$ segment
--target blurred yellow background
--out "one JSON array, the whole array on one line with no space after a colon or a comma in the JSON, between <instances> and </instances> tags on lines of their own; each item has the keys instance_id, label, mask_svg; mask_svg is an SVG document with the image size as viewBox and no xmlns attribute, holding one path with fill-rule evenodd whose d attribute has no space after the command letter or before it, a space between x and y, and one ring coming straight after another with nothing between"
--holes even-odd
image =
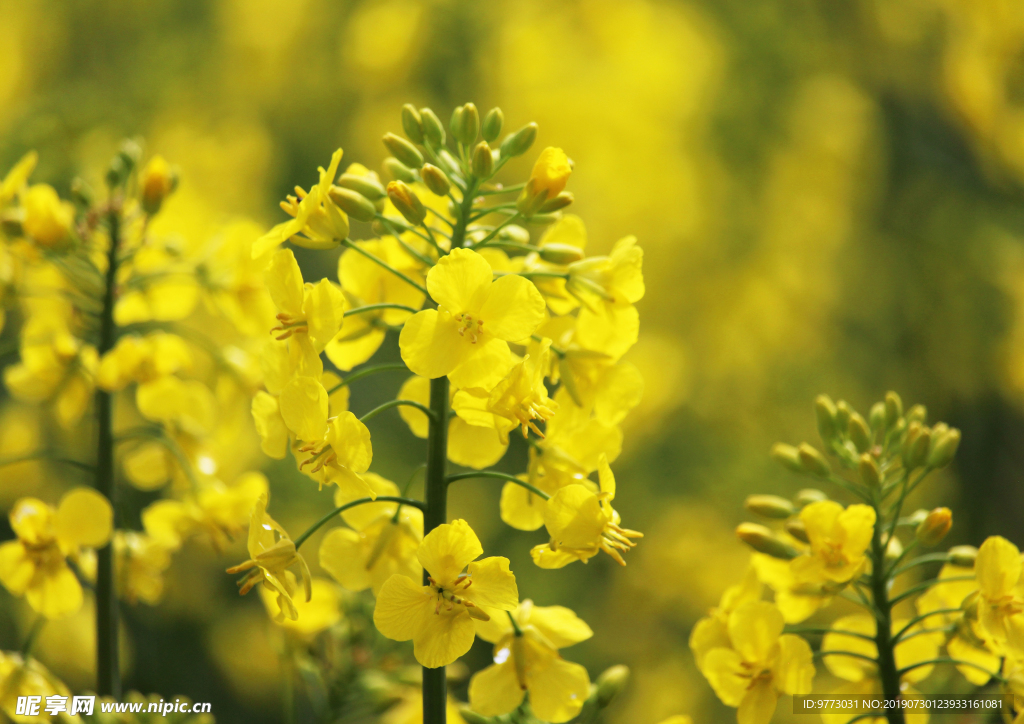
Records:
<instances>
[{"instance_id":1,"label":"blurred yellow background","mask_svg":"<svg viewBox=\"0 0 1024 724\"><path fill-rule=\"evenodd\" d=\"M730 719L696 671L685 642L691 626L743 572L748 554L732 534L748 492L794 492L800 483L767 460L771 442L814 440L812 397L826 391L863 411L890 388L965 432L958 460L920 504L947 504L958 513L950 543L973 542L995 532L1024 543L1024 490L1017 477L1024 455L1024 5L1014 0L695 0L688 2L385 0L379 2L275 1L0 0L0 169L31 148L41 152L37 178L67 193L67 179L100 171L123 137L134 136L181 167L182 183L159 222L195 241L226 220L246 216L265 228L281 219L276 202L342 145L346 159L378 168L386 153L379 136L398 128L401 103L432 106L442 118L464 101L503 108L509 130L535 119L541 127L537 147L559 145L575 160L573 211L586 220L591 251L602 254L620 237L635 233L646 252L641 341L629 355L646 377L646 399L626 421L626 449L617 466L620 508L646 536L622 570L607 557L555 573L534 568L527 552L539 537L510 530L497 520L497 488L480 483L454 488L450 514L469 518L490 551L509 556L523 592L542 604L568 604L595 628L596 636L568 653L595 675L610 663L628 663L635 675L627 694L609 713L614 723L651 724L678 712L706 722ZM193 549L175 558L163 603L129 611L125 624L134 654L129 687L210 702L220 722L276 721L277 657L259 599L237 599L231 578L217 573L236 553L219 558ZM286 528L300 530L329 505L287 462L266 467ZM73 687L90 685L90 640L68 644L73 621L49 628L38 652ZM376 472L403 481L417 462L397 417L374 431ZM16 454L32 415L9 407L0 428L0 451ZM19 613L5 594L0 600L0 649L17 648ZM394 394L400 379L353 391L352 408L361 411ZM334 272L337 255L299 251L307 279ZM5 505L23 490L17 473L0 477ZM479 642L467 661L474 669L487 660L487 647ZM526 452L518 448L506 468L519 473ZM524 177L528 161L520 161L508 177Z\"/></svg>"}]
</instances>

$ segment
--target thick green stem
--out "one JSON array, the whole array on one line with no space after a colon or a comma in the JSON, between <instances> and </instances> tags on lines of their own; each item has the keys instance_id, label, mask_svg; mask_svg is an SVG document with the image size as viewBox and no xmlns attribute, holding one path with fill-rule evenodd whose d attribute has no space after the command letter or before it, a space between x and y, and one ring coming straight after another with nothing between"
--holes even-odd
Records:
<instances>
[{"instance_id":1,"label":"thick green stem","mask_svg":"<svg viewBox=\"0 0 1024 724\"><path fill-rule=\"evenodd\" d=\"M433 413L429 423L424 522L424 532L428 533L438 526L447 523L447 478L446 480L449 385L447 377L441 377L430 381L430 408ZM423 713L423 724L446 724L446 707L447 699L445 667L431 668L424 667L422 683ZM429 585L428 574L424 570L424 585Z\"/></svg>"},{"instance_id":2,"label":"thick green stem","mask_svg":"<svg viewBox=\"0 0 1024 724\"><path fill-rule=\"evenodd\" d=\"M119 616L114 565L113 541L97 551L96 604L97 694L121 698L121 683L119 670L118 623ZM95 394L95 412L98 431L94 487L109 500L116 512L117 508L114 475L114 437L112 427L112 395L98 387ZM116 341L116 328L114 320L115 292L120 236L120 203L112 201L108 216L109 246L98 350L100 358L113 347Z\"/></svg>"},{"instance_id":3,"label":"thick green stem","mask_svg":"<svg viewBox=\"0 0 1024 724\"><path fill-rule=\"evenodd\" d=\"M876 501L874 505L876 515L872 543L872 565L871 586L877 617L877 628L875 640L877 649L879 675L882 685L884 699L895 701L900 698L900 675L895 660L892 632L892 609L888 594L888 580L885 563L885 545L883 541L883 528L885 521L882 515L880 502ZM888 708L885 715L889 724L906 724L903 708Z\"/></svg>"}]
</instances>

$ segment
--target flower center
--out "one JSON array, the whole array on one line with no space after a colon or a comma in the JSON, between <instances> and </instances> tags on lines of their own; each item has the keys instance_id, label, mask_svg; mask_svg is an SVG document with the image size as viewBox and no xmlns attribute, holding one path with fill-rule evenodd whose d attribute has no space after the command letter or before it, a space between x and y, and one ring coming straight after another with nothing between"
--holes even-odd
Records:
<instances>
[{"instance_id":1,"label":"flower center","mask_svg":"<svg viewBox=\"0 0 1024 724\"><path fill-rule=\"evenodd\" d=\"M842 544L833 542L826 542L820 550L820 554L829 567L840 567L844 565L848 562L846 557L843 552Z\"/></svg>"},{"instance_id":2,"label":"flower center","mask_svg":"<svg viewBox=\"0 0 1024 724\"><path fill-rule=\"evenodd\" d=\"M462 313L454 317L459 324L458 331L460 336L469 337L471 343L476 344L483 333L482 327L484 323L482 319L475 318L468 313Z\"/></svg>"}]
</instances>

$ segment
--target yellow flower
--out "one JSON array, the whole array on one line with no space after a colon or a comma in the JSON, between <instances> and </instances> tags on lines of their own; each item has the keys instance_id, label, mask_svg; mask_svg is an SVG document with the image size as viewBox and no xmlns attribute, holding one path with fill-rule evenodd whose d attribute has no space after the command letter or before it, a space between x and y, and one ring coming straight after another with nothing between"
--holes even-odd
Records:
<instances>
[{"instance_id":1,"label":"yellow flower","mask_svg":"<svg viewBox=\"0 0 1024 724\"><path fill-rule=\"evenodd\" d=\"M473 675L469 685L470 706L476 713L490 717L499 716L517 709L528 691L531 710L540 719L557 724L568 721L578 714L589 693L590 681L586 669L581 665L565 661L557 650L592 637L591 628L570 610L561 606L537 607L527 598L511 614L516 626L504 612L495 612L489 621L476 621L476 635L494 645L493 654L494 664Z\"/></svg>"},{"instance_id":2,"label":"yellow flower","mask_svg":"<svg viewBox=\"0 0 1024 724\"><path fill-rule=\"evenodd\" d=\"M774 712L779 694L809 695L815 671L812 651L806 641L798 636L783 633L784 623L782 615L770 602L752 601L738 606L728 617L728 631L730 646L711 649L704 655L702 671L721 701L729 706L738 708L737 717L738 724L768 724Z\"/></svg>"},{"instance_id":3,"label":"yellow flower","mask_svg":"<svg viewBox=\"0 0 1024 724\"><path fill-rule=\"evenodd\" d=\"M266 513L268 495L262 494L252 509L247 546L250 558L242 563L227 569L228 574L250 571L238 582L240 595L244 595L260 582L275 595L279 613L274 619L280 621L286 617L292 620L298 619L298 610L292 598L294 584L284 575L289 567L297 566L307 602L312 599L311 578L307 564L297 552L294 543L283 528Z\"/></svg>"},{"instance_id":4,"label":"yellow flower","mask_svg":"<svg viewBox=\"0 0 1024 724\"><path fill-rule=\"evenodd\" d=\"M325 278L316 284L304 283L297 261L291 249L281 249L274 254L266 274L266 282L269 292L279 311L277 318L280 324L271 331L282 333L276 338L285 339L295 334L307 335L315 351L322 352L327 343L341 330L344 321L345 299L340 288Z\"/></svg>"},{"instance_id":5,"label":"yellow flower","mask_svg":"<svg viewBox=\"0 0 1024 724\"><path fill-rule=\"evenodd\" d=\"M615 358L621 357L636 341L639 329L639 317L634 304L644 296L645 288L642 272L643 254L634 237L626 237L615 244L609 256L590 257L571 264L568 269L569 277L566 287L567 291L577 297L582 304L576 326L576 338L583 347L601 351Z\"/></svg>"},{"instance_id":6,"label":"yellow flower","mask_svg":"<svg viewBox=\"0 0 1024 724\"><path fill-rule=\"evenodd\" d=\"M144 210L149 214L154 214L158 212L164 200L173 190L177 182L176 174L167 161L161 155L155 155L142 170L139 181L141 201Z\"/></svg>"},{"instance_id":7,"label":"yellow flower","mask_svg":"<svg viewBox=\"0 0 1024 724\"><path fill-rule=\"evenodd\" d=\"M490 388L499 382L513 365L508 342L527 339L543 321L544 301L536 288L527 280L516 275L506 275L493 282L491 267L483 257L469 249L455 249L433 266L427 276L427 289L439 308L420 311L406 322L400 336L402 358L414 373L431 379L447 375L455 386Z\"/></svg>"},{"instance_id":8,"label":"yellow flower","mask_svg":"<svg viewBox=\"0 0 1024 724\"><path fill-rule=\"evenodd\" d=\"M526 217L532 216L543 204L546 200L552 199L562 192L573 169L573 164L562 149L548 146L542 151L534 165L530 176L517 202L517 208Z\"/></svg>"},{"instance_id":9,"label":"yellow flower","mask_svg":"<svg viewBox=\"0 0 1024 724\"><path fill-rule=\"evenodd\" d=\"M582 218L572 214L567 214L546 229L537 244L540 249L553 246L577 249L582 257L587 241L586 229ZM557 277L547 278L542 277L533 280L538 289L544 297L551 312L556 315L567 315L580 304L577 298L566 292L566 279ZM524 257L524 270L533 271L561 271L565 269L566 264L554 264L543 261L537 252L533 252Z\"/></svg>"},{"instance_id":10,"label":"yellow flower","mask_svg":"<svg viewBox=\"0 0 1024 724\"><path fill-rule=\"evenodd\" d=\"M603 550L622 565L626 564L619 551L625 551L636 545L631 539L644 537L641 533L620 527L620 516L610 505L615 496L615 480L606 457L602 456L599 465L600 492L595 493L585 485L573 483L558 490L547 503L544 510L544 524L551 537L550 543L536 546L530 552L535 563L542 568L561 568L577 559L586 562Z\"/></svg>"},{"instance_id":11,"label":"yellow flower","mask_svg":"<svg viewBox=\"0 0 1024 724\"><path fill-rule=\"evenodd\" d=\"M349 229L348 217L331 200L328 193L335 178L342 155L342 148L333 153L328 169L319 168L319 183L307 192L296 186L296 196L288 196L281 206L293 219L277 225L254 243L251 252L254 259L262 256L269 251L289 240L300 246L318 249L336 248L348 235Z\"/></svg>"},{"instance_id":12,"label":"yellow flower","mask_svg":"<svg viewBox=\"0 0 1024 724\"><path fill-rule=\"evenodd\" d=\"M23 228L26 235L41 246L48 248L55 247L68 239L74 222L74 208L72 204L61 200L54 188L46 184L37 184L28 188L21 196L21 203L24 210Z\"/></svg>"},{"instance_id":13,"label":"yellow flower","mask_svg":"<svg viewBox=\"0 0 1024 724\"><path fill-rule=\"evenodd\" d=\"M25 659L20 653L0 652L0 710L15 724L30 724L51 719L45 712L46 698L52 696L65 697L70 703L72 692L36 659L32 657ZM29 716L17 714L18 697L41 696L40 707L41 716ZM53 717L59 721L80 724L81 718L63 713Z\"/></svg>"},{"instance_id":14,"label":"yellow flower","mask_svg":"<svg viewBox=\"0 0 1024 724\"><path fill-rule=\"evenodd\" d=\"M415 287L407 283L354 249L345 249L338 262L338 277L350 308L385 303L399 304L419 309L426 296ZM385 309L350 316L345 321L345 327L326 345L325 354L339 369L347 370L368 360L380 347L389 326L401 325L411 316L409 312L398 309ZM361 248L386 262L392 267L420 283L424 282L424 264L405 251L394 237L355 242Z\"/></svg>"},{"instance_id":15,"label":"yellow flower","mask_svg":"<svg viewBox=\"0 0 1024 724\"><path fill-rule=\"evenodd\" d=\"M745 603L760 600L763 586L758 579L754 568L750 566L741 582L726 589L717 608L711 609L708 616L700 619L694 626L689 637L689 644L698 668L702 667L705 655L712 649L731 646L728 629L729 617L736 608Z\"/></svg>"},{"instance_id":16,"label":"yellow flower","mask_svg":"<svg viewBox=\"0 0 1024 724\"><path fill-rule=\"evenodd\" d=\"M484 552L477 536L464 520L456 520L450 524L442 524L425 536L416 556L429 575L429 585L422 586L402 574L391 575L379 591L374 612L374 624L385 637L400 641L414 640L414 656L421 665L433 668L449 665L469 650L475 637L474 619L489 620L489 616L481 607L506 611L514 610L518 604L518 589L507 558L491 557L474 561Z\"/></svg>"},{"instance_id":17,"label":"yellow flower","mask_svg":"<svg viewBox=\"0 0 1024 724\"><path fill-rule=\"evenodd\" d=\"M193 364L192 352L185 341L179 336L163 332L155 332L144 337L126 335L120 338L114 347L101 358L97 374L97 385L107 391L119 391L132 382L142 383L151 382L164 376L190 370Z\"/></svg>"},{"instance_id":18,"label":"yellow flower","mask_svg":"<svg viewBox=\"0 0 1024 724\"><path fill-rule=\"evenodd\" d=\"M1024 658L1024 592L1021 585L1022 562L1020 551L1013 543L999 536L991 536L980 546L974 568L980 593L978 604L978 617L981 628L989 635L994 651L1002 655L1012 655L1016 658Z\"/></svg>"},{"instance_id":19,"label":"yellow flower","mask_svg":"<svg viewBox=\"0 0 1024 724\"><path fill-rule=\"evenodd\" d=\"M369 429L350 411L343 411L329 420L327 432L322 440L293 448L293 453L299 462L299 468L315 479L321 487L325 484L334 484L354 497L376 496L372 489L359 474L367 471L372 461L372 447ZM304 471L308 464L310 470Z\"/></svg>"},{"instance_id":20,"label":"yellow flower","mask_svg":"<svg viewBox=\"0 0 1024 724\"><path fill-rule=\"evenodd\" d=\"M470 388L457 391L451 405L458 416L472 425L496 429L503 445L508 445L508 431L520 426L525 439L530 429L543 438L544 434L536 425L535 420L548 421L553 417L559 405L549 398L543 381L547 362L549 340L545 340L538 350L515 365L504 378L490 391L479 388Z\"/></svg>"},{"instance_id":21,"label":"yellow flower","mask_svg":"<svg viewBox=\"0 0 1024 724\"><path fill-rule=\"evenodd\" d=\"M314 577L311 581L311 594L308 600L292 600L298 615L295 619L278 617L274 620L285 629L298 635L303 638L310 638L340 621L342 617L339 593L335 584L324 578ZM272 614L277 606L277 601L274 591L267 587L261 587L260 596L268 612ZM285 570L284 575L289 588L294 589L295 583L293 573Z\"/></svg>"},{"instance_id":22,"label":"yellow flower","mask_svg":"<svg viewBox=\"0 0 1024 724\"><path fill-rule=\"evenodd\" d=\"M810 544L809 554L797 557L789 565L798 582L844 584L861 573L867 564L866 551L871 542L876 518L874 508L861 504L852 505L844 509L842 505L833 501L818 501L804 507L799 516L805 526Z\"/></svg>"},{"instance_id":23,"label":"yellow flower","mask_svg":"<svg viewBox=\"0 0 1024 724\"><path fill-rule=\"evenodd\" d=\"M136 391L136 404L140 413L146 418L180 430L192 436L201 437L213 431L217 421L217 402L212 391L203 383L197 380L184 380L172 375L167 375L146 383L140 384Z\"/></svg>"},{"instance_id":24,"label":"yellow flower","mask_svg":"<svg viewBox=\"0 0 1024 724\"><path fill-rule=\"evenodd\" d=\"M81 548L102 548L111 537L113 511L107 499L92 489L79 487L67 492L56 509L35 498L23 498L16 502L9 515L10 523L18 539L0 545L0 582L15 596L24 595L33 609L48 618L57 618L76 612L82 603L82 590L78 580L67 564L66 558L78 559Z\"/></svg>"},{"instance_id":25,"label":"yellow flower","mask_svg":"<svg viewBox=\"0 0 1024 724\"><path fill-rule=\"evenodd\" d=\"M142 533L118 530L114 536L115 568L117 572L119 597L134 605L138 600L153 606L162 598L163 588L163 573L171 564L170 548L152 537Z\"/></svg>"},{"instance_id":26,"label":"yellow flower","mask_svg":"<svg viewBox=\"0 0 1024 724\"><path fill-rule=\"evenodd\" d=\"M321 566L347 590L360 591L370 587L376 595L385 582L394 574L402 574L415 581L421 577L422 569L416 555L423 538L423 517L420 509L391 502L378 502L358 506L345 511L342 515L351 528L335 528L324 536L319 552ZM392 482L372 473L362 475L376 495L399 496L398 487ZM355 499L340 488L335 494L335 506L340 506Z\"/></svg>"}]
</instances>

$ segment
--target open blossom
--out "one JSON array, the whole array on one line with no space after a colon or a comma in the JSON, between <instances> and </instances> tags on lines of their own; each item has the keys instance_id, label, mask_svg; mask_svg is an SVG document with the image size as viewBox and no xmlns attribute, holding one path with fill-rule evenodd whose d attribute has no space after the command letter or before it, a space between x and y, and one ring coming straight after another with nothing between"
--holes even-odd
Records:
<instances>
[{"instance_id":1,"label":"open blossom","mask_svg":"<svg viewBox=\"0 0 1024 724\"><path fill-rule=\"evenodd\" d=\"M612 508L611 503L615 496L615 479L605 456L599 465L600 490L596 493L586 485L574 483L559 489L547 503L543 514L545 526L551 538L549 543L536 546L530 551L534 561L541 568L560 568L576 560L586 562L603 550L622 565L626 564L620 553L636 545L632 539L643 537L641 533L620 527L620 515Z\"/></svg>"},{"instance_id":2,"label":"open blossom","mask_svg":"<svg viewBox=\"0 0 1024 724\"><path fill-rule=\"evenodd\" d=\"M1020 551L1013 543L1000 536L993 536L986 539L979 548L975 566L975 573L980 594L978 604L978 619L982 629L987 633L996 652L1018 658L1024 656L1024 584L1022 580L1022 560Z\"/></svg>"},{"instance_id":3,"label":"open blossom","mask_svg":"<svg viewBox=\"0 0 1024 724\"><path fill-rule=\"evenodd\" d=\"M513 363L508 343L527 339L543 321L545 302L534 285L525 278L510 274L492 281L492 268L481 255L471 250L458 248L445 256L427 273L427 289L438 305L438 309L422 310L407 321L399 337L402 357L412 372L427 378L435 378L447 375L455 386L491 388L506 375Z\"/></svg>"},{"instance_id":4,"label":"open blossom","mask_svg":"<svg viewBox=\"0 0 1024 724\"><path fill-rule=\"evenodd\" d=\"M107 543L111 535L113 511L107 499L90 488L75 488L64 495L56 509L36 498L23 498L16 502L9 515L10 523L18 539L0 545L0 582L15 596L23 595L34 610L48 618L57 618L76 612L81 605L83 598L81 584L67 563L68 558L76 560L82 548L99 548Z\"/></svg>"},{"instance_id":5,"label":"open blossom","mask_svg":"<svg viewBox=\"0 0 1024 724\"><path fill-rule=\"evenodd\" d=\"M542 720L556 724L570 720L579 713L589 693L589 676L584 666L563 660L557 650L591 638L591 628L567 608L559 606L539 607L527 598L512 613L496 612L488 621L476 621L477 636L494 645L494 664L474 674L469 685L470 704L474 711L484 716L499 716L515 710L528 692L532 712Z\"/></svg>"},{"instance_id":6,"label":"open blossom","mask_svg":"<svg viewBox=\"0 0 1024 724\"><path fill-rule=\"evenodd\" d=\"M469 650L475 637L474 620L490 620L486 610L511 611L518 605L518 589L507 558L490 557L475 561L484 552L477 536L464 520L457 520L450 524L442 524L425 536L417 553L419 561L428 574L429 585L423 585L402 574L392 575L379 590L374 613L374 624L385 637L400 641L413 640L415 657L423 666L434 668L450 664Z\"/></svg>"}]
</instances>

